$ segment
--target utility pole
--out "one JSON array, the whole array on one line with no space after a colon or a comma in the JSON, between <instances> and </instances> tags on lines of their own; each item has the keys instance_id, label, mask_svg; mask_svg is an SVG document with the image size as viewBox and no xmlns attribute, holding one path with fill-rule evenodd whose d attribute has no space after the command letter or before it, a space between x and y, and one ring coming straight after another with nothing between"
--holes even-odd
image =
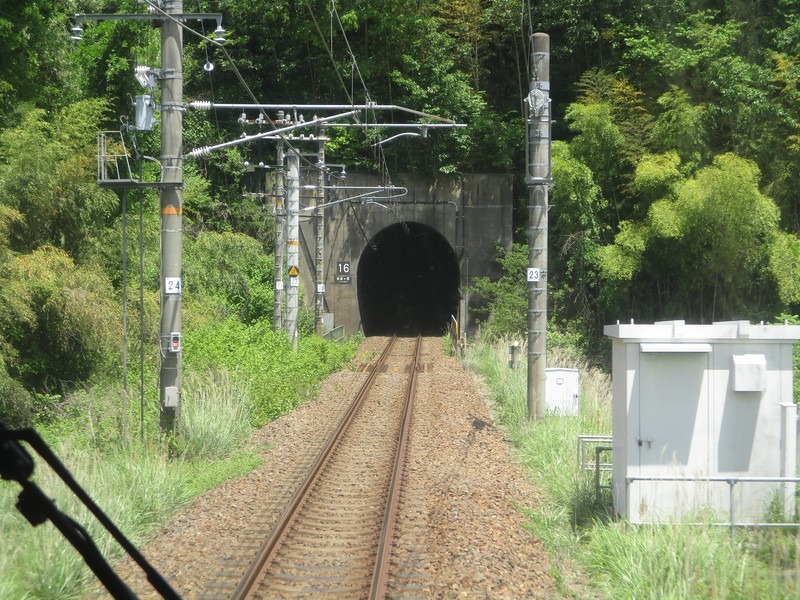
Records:
<instances>
[{"instance_id":1,"label":"utility pole","mask_svg":"<svg viewBox=\"0 0 800 600\"><path fill-rule=\"evenodd\" d=\"M164 185L160 194L161 242L161 271L160 275L161 293L160 351L161 361L159 382L162 431L172 432L180 416L180 407L182 376L182 192L183 183L182 134L183 110L183 78L182 65L183 43L182 30L178 22L168 19L162 22L161 33L162 59L161 114L162 127L161 136L161 180ZM183 10L183 0L175 0L164 7L167 14L181 14Z\"/></svg>"},{"instance_id":2,"label":"utility pole","mask_svg":"<svg viewBox=\"0 0 800 600\"><path fill-rule=\"evenodd\" d=\"M224 41L220 13L194 14L183 14L183 0L169 0L163 6L148 2L150 14L124 14L118 15L76 14L76 23L72 30L72 39L81 40L83 32L81 25L84 21L117 20L140 21L157 21L161 23L161 46L162 66L159 72L154 74L162 82L161 103L161 180L154 185L135 180L117 181L99 180L99 184L111 187L157 187L160 191L161 245L160 285L161 301L161 318L159 335L160 363L159 383L160 419L162 431L172 433L179 419L182 379L182 236L183 144L182 126L185 107L183 103L183 41L182 22L189 19L198 20L213 19L217 21L215 44L221 45ZM137 98L137 126L139 126L139 103ZM146 69L140 75L147 76ZM137 66L137 79L140 74Z\"/></svg>"},{"instance_id":3,"label":"utility pole","mask_svg":"<svg viewBox=\"0 0 800 600\"><path fill-rule=\"evenodd\" d=\"M551 128L549 64L549 34L535 33L532 37L532 78L526 104L527 111L526 128L526 181L529 191L528 267L527 271L528 291L528 371L527 410L529 419L537 420L544 417L546 408L546 342L547 320L547 258L548 236L548 189L551 183L550 152L550 132Z\"/></svg>"},{"instance_id":4,"label":"utility pole","mask_svg":"<svg viewBox=\"0 0 800 600\"><path fill-rule=\"evenodd\" d=\"M274 311L273 326L275 330L283 329L284 281L284 262L285 230L286 226L284 197L285 193L285 155L284 142L280 139L277 143L277 166L275 198L275 222L276 232L275 255L275 268ZM280 113L278 118L282 120L284 114Z\"/></svg>"},{"instance_id":5,"label":"utility pole","mask_svg":"<svg viewBox=\"0 0 800 600\"><path fill-rule=\"evenodd\" d=\"M319 336L324 336L324 304L325 290L324 267L324 230L325 224L323 207L325 195L325 128L323 127L320 132L318 143L318 153L317 168L318 178L316 194L315 217L316 241L315 247L316 251L315 261L316 281L315 310L315 333Z\"/></svg>"},{"instance_id":6,"label":"utility pole","mask_svg":"<svg viewBox=\"0 0 800 600\"><path fill-rule=\"evenodd\" d=\"M287 307L286 330L293 349L297 348L297 333L299 300L299 243L300 184L299 180L300 154L291 148L288 154L287 197L287 210L288 214L287 233L287 271L289 282L287 293Z\"/></svg>"}]
</instances>

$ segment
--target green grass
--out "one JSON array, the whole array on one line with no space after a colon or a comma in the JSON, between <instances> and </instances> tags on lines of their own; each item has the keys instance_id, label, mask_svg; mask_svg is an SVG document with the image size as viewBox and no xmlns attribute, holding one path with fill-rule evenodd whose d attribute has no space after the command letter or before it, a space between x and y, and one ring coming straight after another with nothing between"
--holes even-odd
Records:
<instances>
[{"instance_id":1,"label":"green grass","mask_svg":"<svg viewBox=\"0 0 800 600\"><path fill-rule=\"evenodd\" d=\"M106 456L73 455L64 445L55 448L76 479L114 523L138 547L180 507L197 495L231 477L244 474L262 462L254 450L239 451L219 460L190 461L169 459L160 450L129 449ZM94 581L94 577L78 554L49 522L33 529L14 507L20 486L4 482L0 489L0 545L4 550L0 559L0 598L37 598L58 599L79 597L85 585ZM54 498L58 508L85 526L104 556L109 560L121 555L122 550L49 469L38 461L34 479L48 497Z\"/></svg>"},{"instance_id":2,"label":"green grass","mask_svg":"<svg viewBox=\"0 0 800 600\"><path fill-rule=\"evenodd\" d=\"M358 341L354 339L338 345L312 336L302 338L297 352L290 349L284 335L262 322L248 327L229 319L211 322L203 329L187 328L180 422L176 436L165 439L160 433L154 369L147 369L146 397L142 403L128 399L112 381L77 391L67 397L53 396L37 429L82 486L125 535L137 546L143 545L151 534L192 498L230 478L245 474L262 462L257 449L246 447L252 430L304 401L314 393L320 381L329 373L345 364L353 355ZM86 585L96 580L79 555L48 522L33 529L15 508L19 484L2 481L0 491L0 598L67 599L80 597ZM61 510L85 526L105 557L112 560L123 552L42 461L36 457L35 481Z\"/></svg>"},{"instance_id":3,"label":"green grass","mask_svg":"<svg viewBox=\"0 0 800 600\"><path fill-rule=\"evenodd\" d=\"M791 574L779 568L777 562L759 560L740 544L732 544L729 531L726 527L683 525L626 527L624 523L609 523L592 528L587 545L589 552L591 571L598 581L614 598L635 599L733 598L738 599L769 598L798 598L797 573ZM752 542L754 538L752 534L741 532L736 535ZM793 533L792 550L796 551L797 538Z\"/></svg>"},{"instance_id":4,"label":"green grass","mask_svg":"<svg viewBox=\"0 0 800 600\"><path fill-rule=\"evenodd\" d=\"M191 499L191 488L186 478L186 469L183 464L170 461L157 451L140 448L130 448L106 455L71 450L67 444L58 444L54 450L79 483L126 536L135 544L141 543L152 530L169 516L173 510ZM49 522L33 528L13 508L19 488L16 484L4 484L0 489L0 512L4 517L0 531L0 546L11 550L0 565L0 596L11 598L76 598L84 584L93 578L82 559ZM120 553L118 546L59 479L41 460L36 460L35 481L48 497L53 498L59 509L86 527L104 556L113 557Z\"/></svg>"},{"instance_id":5,"label":"green grass","mask_svg":"<svg viewBox=\"0 0 800 600\"><path fill-rule=\"evenodd\" d=\"M181 456L187 459L218 459L226 457L243 444L250 432L249 428L243 425L251 422L254 402L248 380L224 370L205 372L201 375L192 372L188 373L184 380L177 445Z\"/></svg>"},{"instance_id":6,"label":"green grass","mask_svg":"<svg viewBox=\"0 0 800 600\"><path fill-rule=\"evenodd\" d=\"M103 420L87 411L43 431L56 454L80 484L134 545L140 545L180 507L199 494L231 477L242 475L262 462L256 449L243 447L251 430L249 411L253 402L241 380L223 371L187 375L180 432L174 445L178 455L168 456L167 445L152 436L144 443L135 436L125 445L118 436L104 434L121 420L119 416L108 415ZM14 507L20 488L16 483L4 482L0 487L0 545L4 550L0 559L0 598L70 599L79 597L87 584L94 582L94 577L80 556L48 521L33 529ZM47 496L54 499L58 508L87 528L95 543L108 560L122 555L122 550L42 460L37 458L34 479ZM107 408L113 411L113 403L106 403ZM107 441L98 446L99 438Z\"/></svg>"},{"instance_id":7,"label":"green grass","mask_svg":"<svg viewBox=\"0 0 800 600\"><path fill-rule=\"evenodd\" d=\"M562 417L550 415L534 424L527 419L527 365L513 371L507 367L507 343L484 344L478 341L468 349L467 364L485 377L496 420L505 428L534 484L544 492L544 501L534 508L523 508L532 531L544 542L551 557L551 572L565 597L643 600L681 599L787 599L800 597L800 534L794 530L738 530L732 542L728 528L711 525L635 526L610 518L608 493L596 501L592 479L577 469L577 435L607 435L611 433L611 395L610 376L589 366L573 353L554 348L548 349L548 366L580 369L580 410L578 416Z\"/></svg>"}]
</instances>

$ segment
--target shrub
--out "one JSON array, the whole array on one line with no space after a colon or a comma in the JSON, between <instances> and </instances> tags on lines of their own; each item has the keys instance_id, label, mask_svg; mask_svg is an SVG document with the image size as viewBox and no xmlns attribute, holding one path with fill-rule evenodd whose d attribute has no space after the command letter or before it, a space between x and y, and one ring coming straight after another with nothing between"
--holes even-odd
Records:
<instances>
[{"instance_id":1,"label":"shrub","mask_svg":"<svg viewBox=\"0 0 800 600\"><path fill-rule=\"evenodd\" d=\"M486 337L494 339L505 336L522 336L527 330L527 313L528 303L526 273L528 262L527 245L514 244L511 250L507 251L501 247L497 249L501 254L498 260L504 274L496 281L492 281L488 277L476 278L473 282L472 292L485 299L487 303L485 312L489 318L483 333Z\"/></svg>"},{"instance_id":2,"label":"shrub","mask_svg":"<svg viewBox=\"0 0 800 600\"><path fill-rule=\"evenodd\" d=\"M113 288L103 273L88 267L77 266L65 252L50 246L44 246L29 254L17 256L8 263L0 281L0 334L15 351L15 360L10 366L21 382L29 388L47 390L49 386L63 386L90 379L96 372L115 363L120 351L118 347L119 308Z\"/></svg>"},{"instance_id":3,"label":"shrub","mask_svg":"<svg viewBox=\"0 0 800 600\"><path fill-rule=\"evenodd\" d=\"M204 232L193 242L186 244L185 271L186 293L206 295L213 297L225 308L246 324L272 318L274 295L274 263L270 256L264 254L259 242L244 234Z\"/></svg>"},{"instance_id":4,"label":"shrub","mask_svg":"<svg viewBox=\"0 0 800 600\"><path fill-rule=\"evenodd\" d=\"M25 390L23 386L9 376L1 360L0 362L0 421L10 428L18 428L30 426L33 420L32 401L31 394Z\"/></svg>"},{"instance_id":5,"label":"shrub","mask_svg":"<svg viewBox=\"0 0 800 600\"><path fill-rule=\"evenodd\" d=\"M313 336L300 337L297 351L293 351L285 334L281 331L274 331L268 322L262 321L247 326L231 317L195 330L188 328L184 342L185 365L195 370L228 369L246 382L253 397L252 425L259 426L289 410L314 393L320 380L327 374L343 365L352 356L354 342L341 345Z\"/></svg>"}]
</instances>

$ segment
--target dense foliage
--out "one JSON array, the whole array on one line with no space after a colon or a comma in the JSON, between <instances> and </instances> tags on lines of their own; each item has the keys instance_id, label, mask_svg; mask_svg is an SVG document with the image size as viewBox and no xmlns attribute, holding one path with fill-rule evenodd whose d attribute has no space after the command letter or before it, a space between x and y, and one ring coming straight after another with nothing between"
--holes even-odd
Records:
<instances>
[{"instance_id":1,"label":"dense foliage","mask_svg":"<svg viewBox=\"0 0 800 600\"><path fill-rule=\"evenodd\" d=\"M800 184L800 4L797 0L646 2L604 0L533 3L512 0L322 1L254 3L246 0L200 1L185 4L186 12L222 12L227 41L223 50L197 34L212 36L214 21L186 21L185 98L223 102L364 103L393 104L458 120L466 129L430 131L427 140L403 138L381 148L373 145L386 131L330 128L327 161L380 172L524 171L522 100L529 87L530 33L550 33L554 133L549 245L549 317L553 328L591 349L597 346L602 325L617 319L767 319L796 313L800 297L800 216L796 191ZM0 68L0 414L16 422L52 416L63 396L87 384L121 379L122 241L134 257L141 227L142 271L127 265L128 354L146 347L147 377L152 377L158 306L158 201L151 192L118 196L94 184L94 141L97 130L124 128L131 146L143 156L158 156L159 132L130 131L134 94L141 93L132 72L135 65L159 66L159 30L143 21L83 21L84 40L69 40L74 13L144 13L143 3L132 0L24 1L0 6L0 34L7 56ZM268 143L234 147L187 164L184 195L187 349L214 345L207 333L222 327L272 347L262 334L270 329L273 227L266 205L242 194L249 180L242 165L273 161L274 149ZM526 188L520 176L517 187L516 242L500 259L506 274L499 282L477 281L475 287L492 309L490 332L510 335L524 331L525 290L517 275L525 265ZM184 120L186 149L229 140L260 126L239 124L236 111L187 112ZM381 117L401 123L408 115L396 111ZM131 227L124 240L120 230L123 211ZM140 309L136 288L141 282L144 304Z\"/></svg>"}]
</instances>

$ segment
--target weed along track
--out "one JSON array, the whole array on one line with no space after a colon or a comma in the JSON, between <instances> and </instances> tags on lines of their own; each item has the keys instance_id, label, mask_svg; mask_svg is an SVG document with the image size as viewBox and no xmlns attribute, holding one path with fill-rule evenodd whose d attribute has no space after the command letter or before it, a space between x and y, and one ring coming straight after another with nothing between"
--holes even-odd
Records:
<instances>
[{"instance_id":1,"label":"weed along track","mask_svg":"<svg viewBox=\"0 0 800 600\"><path fill-rule=\"evenodd\" d=\"M535 510L537 499L520 468L512 461L502 430L496 426L474 376L456 359L445 355L441 338L397 338L385 354L388 338L370 337L363 342L351 367L329 376L316 398L264 427L253 438L265 462L246 476L227 481L184 508L143 550L182 597L203 600L237 598L392 598L516 598L557 597L542 543L524 528L527 519L521 509ZM157 598L134 566L121 565L121 573L140 598ZM405 398L415 387L413 406Z\"/></svg>"},{"instance_id":2,"label":"weed along track","mask_svg":"<svg viewBox=\"0 0 800 600\"><path fill-rule=\"evenodd\" d=\"M257 554L232 597L237 598L263 598L295 595L346 595L352 597L384 597L387 590L392 541L397 511L420 352L421 338L399 340L392 338L376 361L368 367L370 374L346 411L334 433L325 445Z\"/></svg>"}]
</instances>

